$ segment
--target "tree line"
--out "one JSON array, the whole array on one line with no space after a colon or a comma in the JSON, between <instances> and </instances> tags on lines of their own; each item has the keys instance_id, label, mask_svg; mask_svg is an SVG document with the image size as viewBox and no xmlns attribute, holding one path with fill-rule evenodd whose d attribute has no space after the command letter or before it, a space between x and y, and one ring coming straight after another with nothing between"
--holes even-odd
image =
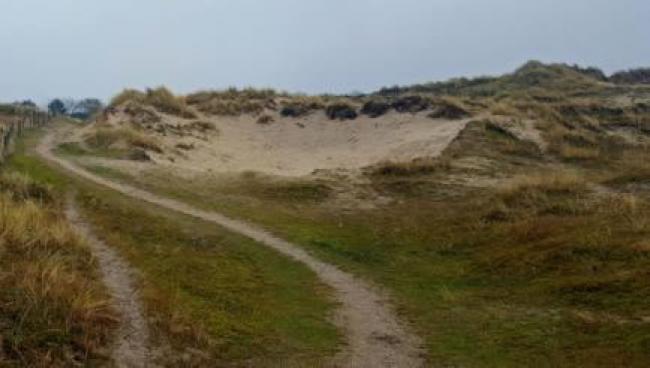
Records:
<instances>
[{"instance_id":1,"label":"tree line","mask_svg":"<svg viewBox=\"0 0 650 368\"><path fill-rule=\"evenodd\" d=\"M50 115L55 116L66 116L83 120L88 120L102 110L104 106L100 100L95 98L87 98L79 100L68 98L67 99L55 98L47 106Z\"/></svg>"}]
</instances>

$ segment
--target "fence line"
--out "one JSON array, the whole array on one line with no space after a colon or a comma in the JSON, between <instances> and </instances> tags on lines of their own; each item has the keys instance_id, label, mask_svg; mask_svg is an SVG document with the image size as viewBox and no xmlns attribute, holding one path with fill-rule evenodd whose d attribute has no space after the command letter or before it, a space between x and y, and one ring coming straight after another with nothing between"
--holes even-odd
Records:
<instances>
[{"instance_id":1,"label":"fence line","mask_svg":"<svg viewBox=\"0 0 650 368\"><path fill-rule=\"evenodd\" d=\"M24 131L31 128L44 126L49 122L50 118L48 114L34 110L26 110L24 111L17 111L10 115L0 115L0 162L14 151L16 138L20 137Z\"/></svg>"}]
</instances>

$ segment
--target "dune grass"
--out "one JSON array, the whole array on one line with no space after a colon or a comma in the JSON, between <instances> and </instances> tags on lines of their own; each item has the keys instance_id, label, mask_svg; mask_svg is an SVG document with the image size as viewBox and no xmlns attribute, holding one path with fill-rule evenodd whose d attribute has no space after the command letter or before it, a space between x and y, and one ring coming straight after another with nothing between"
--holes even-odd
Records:
<instances>
[{"instance_id":1,"label":"dune grass","mask_svg":"<svg viewBox=\"0 0 650 368\"><path fill-rule=\"evenodd\" d=\"M542 366L642 366L650 359L646 347L650 324L639 322L645 316L643 302L650 294L646 271L650 261L645 245L650 228L639 216L650 208L648 201L616 196L601 198L590 190L584 180L571 174L522 177L497 191L470 194L453 201L424 201L419 197L404 197L401 201L377 210L362 210L344 213L333 212L298 197L260 200L251 189L219 194L218 186L206 188L167 178L152 185L152 177L148 177L146 187L205 208L216 209L260 223L283 236L304 246L320 256L388 287L401 313L426 339L431 363L470 366L514 367L532 364Z\"/></svg>"},{"instance_id":2,"label":"dune grass","mask_svg":"<svg viewBox=\"0 0 650 368\"><path fill-rule=\"evenodd\" d=\"M595 189L602 178L602 170L618 167L619 177L605 176L617 185L626 180L632 160L642 152L630 147L617 147L625 151L604 161L576 162L573 169L547 162L534 145L489 127L480 120L470 125L442 156L442 160L481 156L497 165L490 170L513 177L494 189L466 190L456 187L452 197L438 194L437 180L458 172L454 166L445 170L370 176L374 189L399 199L374 209L332 210L330 196L307 199L292 190L277 192L261 188L269 186L287 187L281 182L251 180L251 175L243 175L240 181L222 183L213 179L187 181L155 170L135 177L105 170L102 174L205 208L217 210L256 222L352 272L384 285L392 294L399 311L426 340L431 365L498 367L545 366L643 367L650 358L647 348L650 324L646 323L644 302L650 295L648 279L650 225L643 214L650 210L650 203L646 196L601 192ZM406 191L402 183L418 182Z\"/></svg>"},{"instance_id":3,"label":"dune grass","mask_svg":"<svg viewBox=\"0 0 650 368\"><path fill-rule=\"evenodd\" d=\"M128 146L140 148L156 152L163 152L159 142L155 138L139 132L134 129L128 128L98 128L85 138L85 143L92 148L101 149L109 149L113 145L122 142L126 143Z\"/></svg>"},{"instance_id":4,"label":"dune grass","mask_svg":"<svg viewBox=\"0 0 650 368\"><path fill-rule=\"evenodd\" d=\"M127 89L112 98L110 106L115 107L130 102L152 106L161 112L177 116L188 119L196 118L196 114L188 107L184 97L174 95L170 90L165 87L160 87L153 89L148 89L144 92L132 89Z\"/></svg>"},{"instance_id":5,"label":"dune grass","mask_svg":"<svg viewBox=\"0 0 650 368\"><path fill-rule=\"evenodd\" d=\"M96 264L88 249L64 220L60 198L52 189L10 169L3 169L0 179L0 366L57 367L106 363L106 349L110 342L113 330L117 325L117 316L110 306L107 293L98 277Z\"/></svg>"}]
</instances>

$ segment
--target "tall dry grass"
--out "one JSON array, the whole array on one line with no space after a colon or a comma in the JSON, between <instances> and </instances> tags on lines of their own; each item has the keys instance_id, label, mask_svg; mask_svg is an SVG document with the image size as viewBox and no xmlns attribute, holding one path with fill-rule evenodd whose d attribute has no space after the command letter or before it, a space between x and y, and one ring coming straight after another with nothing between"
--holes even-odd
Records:
<instances>
[{"instance_id":1,"label":"tall dry grass","mask_svg":"<svg viewBox=\"0 0 650 368\"><path fill-rule=\"evenodd\" d=\"M123 143L130 147L139 148L159 153L163 151L162 147L158 140L151 136L143 134L131 128L124 127L120 128L98 128L85 137L85 143L90 147L96 149L108 149L120 143Z\"/></svg>"},{"instance_id":2,"label":"tall dry grass","mask_svg":"<svg viewBox=\"0 0 650 368\"><path fill-rule=\"evenodd\" d=\"M188 95L186 99L188 104L195 107L201 112L212 115L233 116L237 116L243 114L251 114L256 115L262 113L266 108L275 109L275 103L274 99L279 95L275 90L269 89L258 89L248 88L240 90L234 88L230 88L222 91L201 91Z\"/></svg>"},{"instance_id":3,"label":"tall dry grass","mask_svg":"<svg viewBox=\"0 0 650 368\"><path fill-rule=\"evenodd\" d=\"M149 105L161 112L189 119L196 118L196 114L189 108L184 97L174 95L170 90L165 87L160 87L153 89L148 89L144 92L132 89L126 89L111 100L110 107L115 107L130 101L136 103Z\"/></svg>"},{"instance_id":4,"label":"tall dry grass","mask_svg":"<svg viewBox=\"0 0 650 368\"><path fill-rule=\"evenodd\" d=\"M89 251L65 221L60 204L50 200L56 196L47 186L40 187L30 179L13 174L4 174L0 179L0 255L0 362L0 366L63 367L87 365L91 360L100 359L99 351L109 343L112 329L116 326L116 315L110 307L108 296L97 276L96 265Z\"/></svg>"}]
</instances>

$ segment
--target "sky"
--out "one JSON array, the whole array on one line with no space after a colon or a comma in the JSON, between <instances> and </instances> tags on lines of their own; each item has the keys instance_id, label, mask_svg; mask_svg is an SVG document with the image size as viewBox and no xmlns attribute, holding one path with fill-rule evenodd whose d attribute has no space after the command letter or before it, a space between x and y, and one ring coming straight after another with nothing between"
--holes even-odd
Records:
<instances>
[{"instance_id":1,"label":"sky","mask_svg":"<svg viewBox=\"0 0 650 368\"><path fill-rule=\"evenodd\" d=\"M201 89L220 89L230 87L269 87L294 92L317 93L344 93L372 91L387 85L402 85L457 77L500 74L511 71L529 59L597 66L608 72L639 66L650 66L650 0L255 0L0 0L0 102L30 98L41 103L53 97L94 97L108 99L124 88L143 88L164 85L181 94Z\"/></svg>"}]
</instances>

